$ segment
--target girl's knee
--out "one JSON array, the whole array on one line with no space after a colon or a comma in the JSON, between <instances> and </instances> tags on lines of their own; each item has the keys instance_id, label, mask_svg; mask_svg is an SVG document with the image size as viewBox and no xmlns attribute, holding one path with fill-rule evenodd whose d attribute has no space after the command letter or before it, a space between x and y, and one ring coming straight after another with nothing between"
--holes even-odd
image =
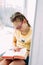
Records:
<instances>
[{"instance_id":1,"label":"girl's knee","mask_svg":"<svg viewBox=\"0 0 43 65\"><path fill-rule=\"evenodd\" d=\"M21 60L15 60L8 65L26 65L25 61Z\"/></svg>"}]
</instances>

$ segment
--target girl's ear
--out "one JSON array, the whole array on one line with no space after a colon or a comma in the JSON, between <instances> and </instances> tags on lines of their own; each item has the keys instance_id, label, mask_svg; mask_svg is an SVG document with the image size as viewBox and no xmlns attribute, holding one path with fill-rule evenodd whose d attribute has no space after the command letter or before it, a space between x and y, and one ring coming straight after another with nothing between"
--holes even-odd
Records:
<instances>
[{"instance_id":1,"label":"girl's ear","mask_svg":"<svg viewBox=\"0 0 43 65\"><path fill-rule=\"evenodd\" d=\"M26 23L26 20L24 18L23 23Z\"/></svg>"}]
</instances>

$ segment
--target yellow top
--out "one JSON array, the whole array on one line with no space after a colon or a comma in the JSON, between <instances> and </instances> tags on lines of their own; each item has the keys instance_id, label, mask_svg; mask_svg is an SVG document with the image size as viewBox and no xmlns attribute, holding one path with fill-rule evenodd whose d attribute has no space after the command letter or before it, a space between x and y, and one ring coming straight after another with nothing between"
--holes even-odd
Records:
<instances>
[{"instance_id":1,"label":"yellow top","mask_svg":"<svg viewBox=\"0 0 43 65\"><path fill-rule=\"evenodd\" d=\"M31 27L27 35L22 35L20 31L19 30L15 30L14 37L14 41L13 39L14 45L15 45L21 48L27 48L25 49L30 50L30 46L32 37L32 30ZM15 43L16 41L16 45Z\"/></svg>"}]
</instances>

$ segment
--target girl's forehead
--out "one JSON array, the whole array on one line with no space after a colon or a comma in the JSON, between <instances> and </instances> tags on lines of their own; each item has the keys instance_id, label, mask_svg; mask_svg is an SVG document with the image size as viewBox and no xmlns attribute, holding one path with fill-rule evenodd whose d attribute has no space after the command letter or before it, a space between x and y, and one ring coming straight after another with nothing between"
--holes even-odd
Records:
<instances>
[{"instance_id":1,"label":"girl's forehead","mask_svg":"<svg viewBox=\"0 0 43 65\"><path fill-rule=\"evenodd\" d=\"M21 23L23 21L17 20L15 20L14 23Z\"/></svg>"},{"instance_id":2,"label":"girl's forehead","mask_svg":"<svg viewBox=\"0 0 43 65\"><path fill-rule=\"evenodd\" d=\"M13 25L14 24L18 24L19 23L20 24L22 22L18 21L14 21Z\"/></svg>"},{"instance_id":3,"label":"girl's forehead","mask_svg":"<svg viewBox=\"0 0 43 65\"><path fill-rule=\"evenodd\" d=\"M20 19L16 19L17 23L18 22L22 21Z\"/></svg>"}]
</instances>

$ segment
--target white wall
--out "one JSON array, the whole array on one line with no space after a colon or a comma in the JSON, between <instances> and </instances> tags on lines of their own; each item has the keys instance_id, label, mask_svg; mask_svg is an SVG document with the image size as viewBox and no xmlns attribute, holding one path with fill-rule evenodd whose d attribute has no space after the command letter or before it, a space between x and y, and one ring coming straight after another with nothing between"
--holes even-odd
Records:
<instances>
[{"instance_id":1,"label":"white wall","mask_svg":"<svg viewBox=\"0 0 43 65\"><path fill-rule=\"evenodd\" d=\"M31 50L32 48L31 55L31 61L30 65L43 65L43 0L38 0L37 3L36 14L35 19L35 23L33 36L33 42L32 47Z\"/></svg>"},{"instance_id":2,"label":"white wall","mask_svg":"<svg viewBox=\"0 0 43 65\"><path fill-rule=\"evenodd\" d=\"M27 12L26 10L27 14L26 12L27 18L29 22L32 27L33 30L34 22L35 12L36 4L36 0L27 0Z\"/></svg>"}]
</instances>

